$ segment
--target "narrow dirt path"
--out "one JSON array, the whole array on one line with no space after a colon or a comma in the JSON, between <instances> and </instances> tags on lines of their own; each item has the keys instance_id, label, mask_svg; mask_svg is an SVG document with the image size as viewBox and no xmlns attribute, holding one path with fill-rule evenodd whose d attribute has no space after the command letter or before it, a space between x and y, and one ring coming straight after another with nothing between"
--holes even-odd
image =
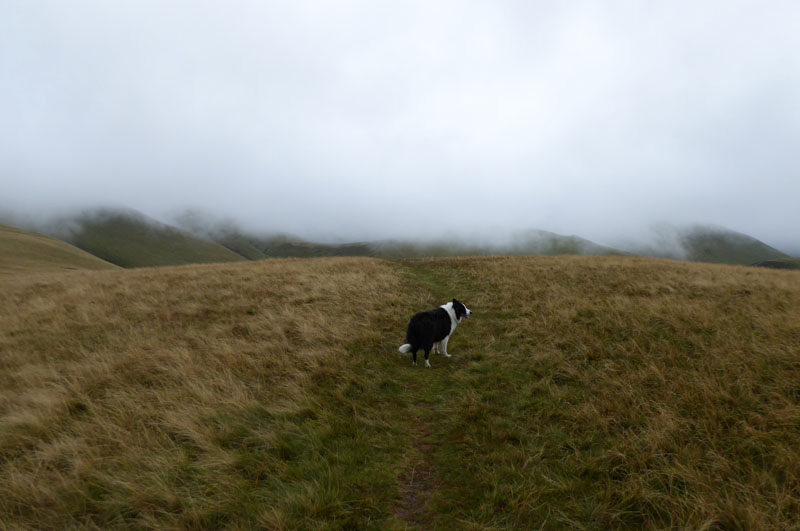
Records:
<instances>
[{"instance_id":1,"label":"narrow dirt path","mask_svg":"<svg viewBox=\"0 0 800 531\"><path fill-rule=\"evenodd\" d=\"M419 430L415 439L413 452L405 469L399 477L401 497L394 511L394 516L400 521L417 529L431 529L432 518L426 509L426 503L436 488L437 479L431 457L431 453L433 444L428 440L431 433L431 424L417 417L416 422Z\"/></svg>"}]
</instances>

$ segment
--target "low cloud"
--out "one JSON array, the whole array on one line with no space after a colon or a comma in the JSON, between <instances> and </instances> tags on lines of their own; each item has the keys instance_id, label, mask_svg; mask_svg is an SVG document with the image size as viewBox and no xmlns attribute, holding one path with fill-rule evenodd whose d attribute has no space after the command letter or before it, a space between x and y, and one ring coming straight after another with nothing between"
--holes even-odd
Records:
<instances>
[{"instance_id":1,"label":"low cloud","mask_svg":"<svg viewBox=\"0 0 800 531\"><path fill-rule=\"evenodd\" d=\"M37 218L72 207L125 206L163 220L187 208L199 208L218 218L229 218L247 229L292 233L311 238L360 240L541 229L580 235L602 243L644 237L654 223L713 223L752 235L781 248L798 251L800 181L794 140L800 133L800 51L795 24L800 8L795 2L673 2L657 6L614 1L600 5L586 1L549 6L513 1L466 5L461 2L415 2L387 5L364 1L267 3L238 0L226 4L146 1L123 4L98 1L10 3L0 6L0 160L1 208Z\"/></svg>"}]
</instances>

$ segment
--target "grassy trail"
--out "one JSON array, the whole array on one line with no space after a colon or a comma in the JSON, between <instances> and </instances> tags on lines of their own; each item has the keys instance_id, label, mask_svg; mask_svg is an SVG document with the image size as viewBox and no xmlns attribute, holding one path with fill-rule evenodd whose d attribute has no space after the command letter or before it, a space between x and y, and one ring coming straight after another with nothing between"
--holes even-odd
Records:
<instances>
[{"instance_id":1,"label":"grassy trail","mask_svg":"<svg viewBox=\"0 0 800 531\"><path fill-rule=\"evenodd\" d=\"M501 346L495 337L503 331L503 310L490 302L492 286L480 277L476 269L458 259L450 260L404 262L405 274L424 297L415 311L437 306L457 297L475 312L473 318L461 324L448 347L453 356L449 359L431 354L432 370L410 367L399 372L401 378L413 380L412 387L417 394L416 450L425 455L421 462L429 479L423 496L417 501L424 503L424 517L419 515L409 522L422 529L489 528L528 527L530 522L514 522L505 517L494 514L493 505L502 494L497 491L499 477L493 475L495 467L485 462L485 457L498 457L493 451L501 451L485 436L515 439L513 434L496 432L498 420L509 411L506 404L509 394L514 392L514 376L503 371L492 355Z\"/></svg>"},{"instance_id":2,"label":"grassy trail","mask_svg":"<svg viewBox=\"0 0 800 531\"><path fill-rule=\"evenodd\" d=\"M452 261L410 261L401 263L410 293L417 294L410 302L413 309L409 314L445 303L456 297L462 300L476 312L476 317L463 323L453 337L448 349L454 357L448 358L431 353L432 369L425 369L421 357L417 367L412 366L408 355L400 355L403 361L400 370L392 369L414 399L406 416L412 440L410 447L408 464L400 477L401 505L394 515L402 522L421 529L434 528L481 527L480 523L469 509L472 500L466 499L461 491L470 489L477 479L462 472L470 466L460 451L461 441L457 436L465 411L458 405L463 399L464 383L482 372L478 365L484 358L483 346L477 341L471 328L481 319L483 329L492 326L491 308L475 308L473 300L480 287L475 277ZM404 328L398 337L398 345L403 340Z\"/></svg>"},{"instance_id":3,"label":"grassy trail","mask_svg":"<svg viewBox=\"0 0 800 531\"><path fill-rule=\"evenodd\" d=\"M408 366L414 371L404 372L402 378L408 381L408 389L415 398L413 409L408 416L413 442L409 449L411 458L400 478L401 503L394 513L401 522L421 528L430 528L435 520L433 507L442 483L446 482L446 471L439 466L443 447L446 443L437 428L443 424L443 416L447 397L453 392L450 376L453 370L452 358L447 359L431 352L433 369L420 372L413 369L424 368L423 356L418 367ZM461 297L456 287L441 278L446 272L427 263L405 262L406 274L413 291L422 294L425 301L418 306L419 311L447 302L455 296ZM401 355L408 364L411 356ZM405 336L400 335L400 344Z\"/></svg>"},{"instance_id":4,"label":"grassy trail","mask_svg":"<svg viewBox=\"0 0 800 531\"><path fill-rule=\"evenodd\" d=\"M386 296L386 306L380 313L372 313L347 347L347 357L342 365L316 375L305 413L292 415L279 434L285 455L284 462L291 470L281 476L281 486L259 476L243 489L247 500L233 512L256 515L265 501L276 504L275 518L264 522L277 528L366 528L429 529L436 524L435 503L440 485L445 481L439 473L443 441L441 429L449 398L456 392L450 377L458 368L453 359L431 354L432 369L412 365L410 356L398 353L397 348L403 341L408 318L419 309L437 306L452 298L447 286L437 287L437 272L425 264L411 262L396 266L403 288ZM249 465L258 462L263 456L245 449L242 461ZM273 497L277 491L283 495L282 499ZM252 432L252 427L243 427L244 432Z\"/></svg>"},{"instance_id":5,"label":"grassy trail","mask_svg":"<svg viewBox=\"0 0 800 531\"><path fill-rule=\"evenodd\" d=\"M372 414L381 416L380 424L390 428L380 446L381 455L372 455L372 460L395 475L395 482L384 486L393 495L380 506L387 519L378 526L392 525L399 528L426 529L442 525L452 528L454 521L439 522L436 517L436 504L441 486L447 484L446 470L442 470L442 463L447 464L446 433L442 432L448 401L457 391L451 375L467 362L454 363L457 359L431 354L432 369L426 369L421 358L417 367L412 365L410 356L397 353L396 348L404 342L405 324L413 313L445 303L464 290L464 286L446 279L449 269L424 262L410 261L395 263L403 280L403 286L387 313L382 314L364 336L350 346L349 351L353 360L360 360L351 366L353 382L379 382L376 386L361 387L359 395L353 397L360 407L366 406ZM457 340L451 343L451 351L460 344ZM369 437L381 437L376 432Z\"/></svg>"},{"instance_id":6,"label":"grassy trail","mask_svg":"<svg viewBox=\"0 0 800 531\"><path fill-rule=\"evenodd\" d=\"M398 353L396 349L403 342L407 320L414 312L438 306L456 297L463 297L469 306L472 279L462 273L454 275L449 264L412 261L397 264L403 283L401 291L388 298L388 307L348 347L349 358L344 377L322 382L315 392L316 410L324 411L324 417L318 419L318 428L323 432L325 425L336 426L334 436L320 439L336 487L335 500L327 507L317 491L308 501L287 512L308 527L334 522L343 526L409 529L461 528L476 520L461 506L455 508L449 498L454 492L469 504L458 491L468 490L462 471L453 476L453 469L465 466L453 433L460 423L470 421L461 417L455 401L462 391L461 386L473 371L484 372L477 366L483 357L478 344L468 339L475 319L462 324L449 345L453 358L431 354L432 369L412 365L410 356ZM454 508L458 510L445 514L441 511Z\"/></svg>"}]
</instances>

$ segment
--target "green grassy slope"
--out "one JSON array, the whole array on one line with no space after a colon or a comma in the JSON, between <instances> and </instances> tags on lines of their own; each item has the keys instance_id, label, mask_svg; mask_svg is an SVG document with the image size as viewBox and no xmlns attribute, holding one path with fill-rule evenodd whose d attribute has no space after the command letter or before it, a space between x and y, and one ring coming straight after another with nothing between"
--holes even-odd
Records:
<instances>
[{"instance_id":1,"label":"green grassy slope","mask_svg":"<svg viewBox=\"0 0 800 531\"><path fill-rule=\"evenodd\" d=\"M217 243L196 237L170 226L161 224L136 213L111 211L100 211L83 215L65 222L71 228L64 234L63 239L84 250L107 261L127 268L137 267L242 261L244 257Z\"/></svg>"},{"instance_id":2,"label":"green grassy slope","mask_svg":"<svg viewBox=\"0 0 800 531\"><path fill-rule=\"evenodd\" d=\"M239 229L234 220L220 220L198 209L189 209L173 217L175 226L188 233L203 239L214 241L237 254L249 260L258 260L268 258L256 241Z\"/></svg>"},{"instance_id":3,"label":"green grassy slope","mask_svg":"<svg viewBox=\"0 0 800 531\"><path fill-rule=\"evenodd\" d=\"M684 232L681 239L689 260L703 262L728 264L749 265L764 261L785 259L789 256L750 236L732 231L721 229L705 227L695 227Z\"/></svg>"},{"instance_id":4,"label":"green grassy slope","mask_svg":"<svg viewBox=\"0 0 800 531\"><path fill-rule=\"evenodd\" d=\"M55 275L44 282L8 281L0 286L0 311L15 308L0 324L0 346L6 353L0 379L0 520L13 527L96 527L333 529L792 528L800 518L800 404L797 381L800 275L793 272L621 257L492 257L386 261L371 259L270 260L253 263ZM456 295L475 315L457 329L448 347L453 358L432 355L432 369L411 366L410 357L397 352L411 314L442 304Z\"/></svg>"},{"instance_id":5,"label":"green grassy slope","mask_svg":"<svg viewBox=\"0 0 800 531\"><path fill-rule=\"evenodd\" d=\"M781 259L771 260L755 263L756 266L777 269L781 269L800 270L800 258L787 258L785 259Z\"/></svg>"},{"instance_id":6,"label":"green grassy slope","mask_svg":"<svg viewBox=\"0 0 800 531\"><path fill-rule=\"evenodd\" d=\"M608 256L628 254L615 249L597 244L589 240L573 235L567 236L540 230L531 230L518 235L512 245L510 254L555 255L585 255Z\"/></svg>"},{"instance_id":7,"label":"green grassy slope","mask_svg":"<svg viewBox=\"0 0 800 531\"><path fill-rule=\"evenodd\" d=\"M38 233L26 231L5 225L0 225L0 273L6 274L20 272L35 272L80 269L114 269L114 265L73 246L63 242Z\"/></svg>"},{"instance_id":8,"label":"green grassy slope","mask_svg":"<svg viewBox=\"0 0 800 531\"><path fill-rule=\"evenodd\" d=\"M249 260L261 260L269 257L264 250L249 238L238 233L231 232L229 233L220 233L211 238L214 241L237 254Z\"/></svg>"}]
</instances>

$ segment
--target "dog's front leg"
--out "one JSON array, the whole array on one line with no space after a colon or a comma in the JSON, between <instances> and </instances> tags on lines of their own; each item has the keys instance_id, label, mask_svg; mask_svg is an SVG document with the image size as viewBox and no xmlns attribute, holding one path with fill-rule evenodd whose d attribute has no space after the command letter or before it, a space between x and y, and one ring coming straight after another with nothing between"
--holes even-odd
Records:
<instances>
[{"instance_id":1,"label":"dog's front leg","mask_svg":"<svg viewBox=\"0 0 800 531\"><path fill-rule=\"evenodd\" d=\"M441 346L440 348L441 343L439 342L433 344L433 349L435 354L441 354Z\"/></svg>"},{"instance_id":2,"label":"dog's front leg","mask_svg":"<svg viewBox=\"0 0 800 531\"><path fill-rule=\"evenodd\" d=\"M448 336L442 340L440 344L442 348L442 353L443 353L445 357L451 357L451 356L447 351L447 344L449 340L449 336Z\"/></svg>"}]
</instances>

